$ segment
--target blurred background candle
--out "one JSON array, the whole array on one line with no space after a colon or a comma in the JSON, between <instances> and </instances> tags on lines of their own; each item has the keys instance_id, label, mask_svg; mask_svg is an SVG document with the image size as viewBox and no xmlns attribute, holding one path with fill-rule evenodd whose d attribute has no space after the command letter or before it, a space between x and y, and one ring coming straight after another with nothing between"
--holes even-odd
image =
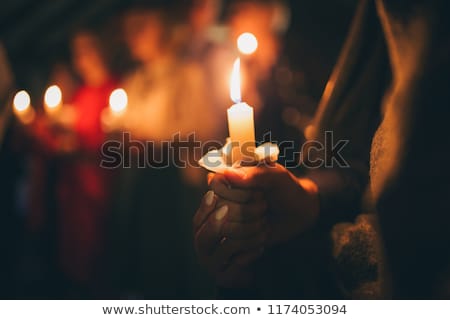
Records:
<instances>
[{"instance_id":1,"label":"blurred background candle","mask_svg":"<svg viewBox=\"0 0 450 320\"><path fill-rule=\"evenodd\" d=\"M44 100L44 106L46 111L50 116L54 115L60 111L62 104L62 93L60 89L57 85L53 85L48 88L45 93Z\"/></svg>"},{"instance_id":2,"label":"blurred background candle","mask_svg":"<svg viewBox=\"0 0 450 320\"><path fill-rule=\"evenodd\" d=\"M13 109L15 114L20 121L24 124L29 124L34 120L35 114L34 110L31 106L31 100L29 95L26 91L22 90L22 91L17 92L14 98L13 103Z\"/></svg>"},{"instance_id":3,"label":"blurred background candle","mask_svg":"<svg viewBox=\"0 0 450 320\"><path fill-rule=\"evenodd\" d=\"M237 45L238 49L242 54L249 55L255 53L258 47L258 41L254 34L247 32L245 32L238 37L237 41Z\"/></svg>"},{"instance_id":4,"label":"blurred background candle","mask_svg":"<svg viewBox=\"0 0 450 320\"><path fill-rule=\"evenodd\" d=\"M254 117L254 109L244 102L242 102L241 91L240 68L240 58L237 58L234 64L230 85L230 93L231 99L236 103L228 109L228 123L230 139L232 144L232 162L233 164L238 161L254 161L255 140Z\"/></svg>"},{"instance_id":5,"label":"blurred background candle","mask_svg":"<svg viewBox=\"0 0 450 320\"><path fill-rule=\"evenodd\" d=\"M128 103L128 97L126 91L120 88L113 91L110 96L109 101L109 107L103 110L101 117L102 125L104 131L109 132L114 130L120 127L122 123L123 117L127 109Z\"/></svg>"},{"instance_id":6,"label":"blurred background candle","mask_svg":"<svg viewBox=\"0 0 450 320\"><path fill-rule=\"evenodd\" d=\"M119 116L125 112L127 107L128 102L128 98L127 94L124 89L115 89L111 94L109 100L109 105L112 112L115 116Z\"/></svg>"}]
</instances>

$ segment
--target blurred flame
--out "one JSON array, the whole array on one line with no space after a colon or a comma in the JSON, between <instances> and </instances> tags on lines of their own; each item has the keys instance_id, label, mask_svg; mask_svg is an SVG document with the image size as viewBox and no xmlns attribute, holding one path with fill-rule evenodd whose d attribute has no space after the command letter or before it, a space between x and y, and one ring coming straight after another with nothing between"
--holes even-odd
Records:
<instances>
[{"instance_id":1,"label":"blurred flame","mask_svg":"<svg viewBox=\"0 0 450 320\"><path fill-rule=\"evenodd\" d=\"M27 125L34 121L35 116L35 112L33 108L31 106L31 100L29 95L26 91L22 90L18 92L17 92L13 100L13 104L14 112L18 118L22 123Z\"/></svg>"},{"instance_id":2,"label":"blurred flame","mask_svg":"<svg viewBox=\"0 0 450 320\"><path fill-rule=\"evenodd\" d=\"M237 58L234 63L230 84L230 96L232 100L236 103L240 103L242 101L241 90L241 86L240 65L240 58Z\"/></svg>"},{"instance_id":3,"label":"blurred flame","mask_svg":"<svg viewBox=\"0 0 450 320\"><path fill-rule=\"evenodd\" d=\"M115 89L111 94L109 100L110 107L113 112L118 113L123 112L127 107L128 101L128 97L126 91L123 89Z\"/></svg>"},{"instance_id":4,"label":"blurred flame","mask_svg":"<svg viewBox=\"0 0 450 320\"><path fill-rule=\"evenodd\" d=\"M45 93L44 102L45 100L45 105L50 109L56 109L61 104L62 100L62 94L61 90L57 85L53 85L48 88Z\"/></svg>"},{"instance_id":5,"label":"blurred flame","mask_svg":"<svg viewBox=\"0 0 450 320\"><path fill-rule=\"evenodd\" d=\"M245 32L238 37L237 44L239 50L242 54L249 55L253 54L257 49L258 47L258 41L255 35L251 33L247 32Z\"/></svg>"},{"instance_id":6,"label":"blurred flame","mask_svg":"<svg viewBox=\"0 0 450 320\"><path fill-rule=\"evenodd\" d=\"M29 94L24 90L17 92L14 98L13 103L14 109L19 112L23 112L27 110L30 107L31 101Z\"/></svg>"}]
</instances>

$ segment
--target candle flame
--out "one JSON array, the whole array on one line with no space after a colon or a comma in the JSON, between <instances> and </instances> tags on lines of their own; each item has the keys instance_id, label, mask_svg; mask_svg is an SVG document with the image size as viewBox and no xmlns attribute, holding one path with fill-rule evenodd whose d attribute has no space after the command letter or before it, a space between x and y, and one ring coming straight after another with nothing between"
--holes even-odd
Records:
<instances>
[{"instance_id":1,"label":"candle flame","mask_svg":"<svg viewBox=\"0 0 450 320\"><path fill-rule=\"evenodd\" d=\"M123 89L115 89L111 94L109 99L110 107L113 112L118 113L123 112L127 107L128 101L128 97L126 91Z\"/></svg>"},{"instance_id":2,"label":"candle flame","mask_svg":"<svg viewBox=\"0 0 450 320\"><path fill-rule=\"evenodd\" d=\"M239 50L242 54L249 55L255 53L258 47L258 41L255 35L251 33L247 32L245 32L238 37L237 41L237 45Z\"/></svg>"},{"instance_id":3,"label":"candle flame","mask_svg":"<svg viewBox=\"0 0 450 320\"><path fill-rule=\"evenodd\" d=\"M231 98L235 103L239 103L242 101L241 90L241 85L240 64L240 58L237 58L234 63L230 84L230 94Z\"/></svg>"},{"instance_id":4,"label":"candle flame","mask_svg":"<svg viewBox=\"0 0 450 320\"><path fill-rule=\"evenodd\" d=\"M17 92L14 98L13 103L14 109L19 112L23 112L27 110L30 107L31 101L29 94L24 90Z\"/></svg>"},{"instance_id":5,"label":"candle flame","mask_svg":"<svg viewBox=\"0 0 450 320\"><path fill-rule=\"evenodd\" d=\"M46 90L44 99L46 106L50 109L54 109L58 107L61 104L62 100L62 94L61 89L56 85L52 85L54 86L51 86Z\"/></svg>"}]
</instances>

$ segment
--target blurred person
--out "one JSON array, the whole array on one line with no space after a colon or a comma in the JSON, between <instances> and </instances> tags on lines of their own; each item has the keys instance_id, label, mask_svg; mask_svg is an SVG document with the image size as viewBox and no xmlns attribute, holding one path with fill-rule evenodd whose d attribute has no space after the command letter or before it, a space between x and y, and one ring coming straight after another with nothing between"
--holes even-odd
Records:
<instances>
[{"instance_id":1,"label":"blurred person","mask_svg":"<svg viewBox=\"0 0 450 320\"><path fill-rule=\"evenodd\" d=\"M198 188L204 188L204 173L193 165L196 156L192 146L184 150L177 150L171 145L176 135L185 140L191 133L195 133L195 141L204 141L215 136L216 124L208 93L208 87L201 69L195 62L180 61L173 45L173 24L162 9L143 6L132 8L125 13L123 22L124 36L131 56L137 64L136 69L122 81L128 96L128 107L124 117L124 131L131 139L123 146L133 162L129 167L121 169L115 216L113 241L117 242L115 256L118 261L115 280L121 295L151 298L175 298L186 297L189 284L191 257L193 250L188 241L190 235L185 227L191 218L183 214L184 199L191 198L186 194L192 191L198 194ZM143 152L150 162L140 169L137 164L143 157ZM180 156L183 161L192 161L185 166L173 161L173 156ZM139 146L141 142L148 142L149 150Z\"/></svg>"},{"instance_id":2,"label":"blurred person","mask_svg":"<svg viewBox=\"0 0 450 320\"><path fill-rule=\"evenodd\" d=\"M191 0L187 14L187 29L185 34L186 47L182 55L196 59L200 57L206 57L216 42L221 40L215 32L215 28L219 28L218 24L218 17L220 13L222 5L222 0Z\"/></svg>"},{"instance_id":3,"label":"blurred person","mask_svg":"<svg viewBox=\"0 0 450 320\"><path fill-rule=\"evenodd\" d=\"M117 86L117 82L110 72L100 38L95 32L88 30L77 31L71 41L72 60L74 69L81 80L81 84L75 92L71 104L73 112L68 128L73 136L74 145L68 152L64 152L59 161L59 172L57 184L58 204L58 215L57 219L58 231L59 259L63 273L68 281L68 295L76 297L103 297L106 293L104 278L105 268L105 246L106 230L109 209L111 172L100 167L100 149L105 139L101 124L101 111L108 106L109 95Z\"/></svg>"},{"instance_id":4,"label":"blurred person","mask_svg":"<svg viewBox=\"0 0 450 320\"><path fill-rule=\"evenodd\" d=\"M219 24L219 17L224 5L222 0L193 0L188 2L186 22L177 30L176 37L181 39L180 54L181 59L188 63L193 62L199 65L203 72L208 85L208 91L210 94L210 106L215 112L214 116L218 127L217 134L219 139L224 139L226 132L226 110L230 105L231 101L229 95L229 76L234 60L236 57L234 45L230 46L227 37L227 26Z\"/></svg>"},{"instance_id":5,"label":"blurred person","mask_svg":"<svg viewBox=\"0 0 450 320\"><path fill-rule=\"evenodd\" d=\"M148 10L137 10L129 12L125 19L124 25L126 41L132 57L139 65L135 72L124 79L124 86L129 96L129 109L126 115L126 129L130 129L136 138L149 139L156 141L170 140L173 134L179 131L183 136L187 136L190 132L195 132L198 138L210 136L214 129L213 123L214 119L209 117L210 112L206 93L208 88L200 68L195 62L183 63L178 60L172 44L172 26L167 22L163 12Z\"/></svg>"},{"instance_id":6,"label":"blurred person","mask_svg":"<svg viewBox=\"0 0 450 320\"><path fill-rule=\"evenodd\" d=\"M109 105L109 97L111 93L117 86L118 82L112 74L111 74L105 52L99 35L91 31L80 31L72 38L72 56L74 68L83 83L77 90L72 101L76 111L75 124L75 130L79 136L80 146L96 152L104 141L105 137L101 128L100 117L101 112Z\"/></svg>"},{"instance_id":7,"label":"blurred person","mask_svg":"<svg viewBox=\"0 0 450 320\"><path fill-rule=\"evenodd\" d=\"M48 83L50 83L58 86L64 94L64 99L67 101L72 101L75 93L80 85L80 84L74 73L73 67L69 65L64 61L57 61L52 67L51 74L50 74Z\"/></svg>"}]
</instances>

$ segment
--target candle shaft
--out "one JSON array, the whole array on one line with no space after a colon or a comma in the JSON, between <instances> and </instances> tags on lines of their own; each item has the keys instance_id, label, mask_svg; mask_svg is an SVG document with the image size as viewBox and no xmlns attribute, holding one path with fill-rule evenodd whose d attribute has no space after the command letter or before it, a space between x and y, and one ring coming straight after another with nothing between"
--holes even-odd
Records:
<instances>
[{"instance_id":1,"label":"candle shaft","mask_svg":"<svg viewBox=\"0 0 450 320\"><path fill-rule=\"evenodd\" d=\"M233 164L238 161L254 161L255 141L254 118L253 108L245 103L239 103L232 106L228 111L228 122L230 139L232 144L232 162Z\"/></svg>"}]
</instances>

